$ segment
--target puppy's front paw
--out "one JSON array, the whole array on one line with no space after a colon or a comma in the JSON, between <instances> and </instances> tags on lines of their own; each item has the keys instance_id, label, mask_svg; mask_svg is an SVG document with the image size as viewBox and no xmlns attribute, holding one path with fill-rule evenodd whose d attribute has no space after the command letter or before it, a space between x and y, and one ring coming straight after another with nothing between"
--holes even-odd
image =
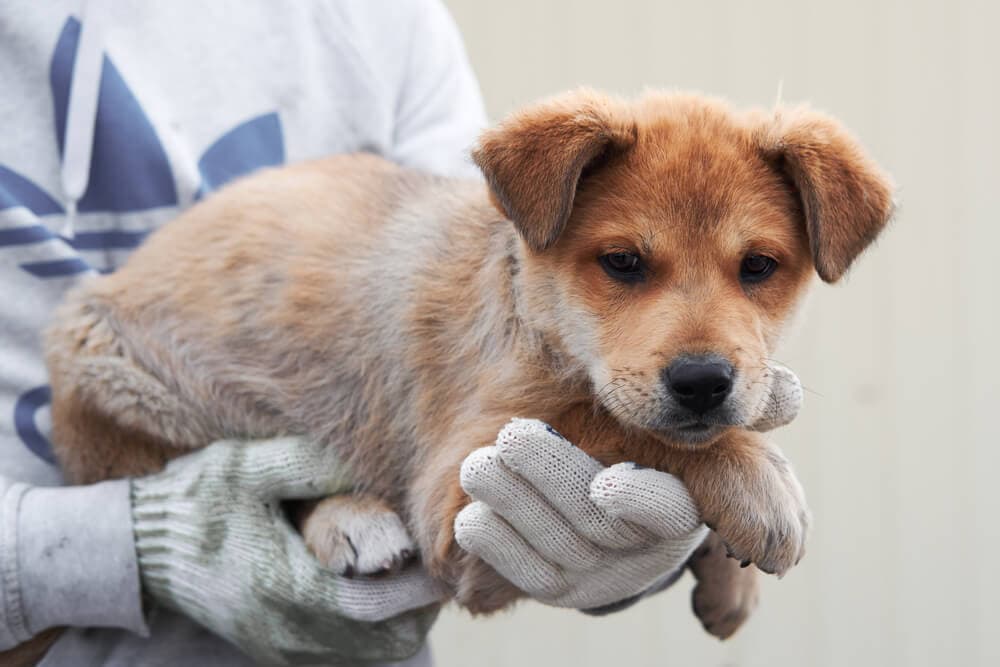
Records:
<instances>
[{"instance_id":1,"label":"puppy's front paw","mask_svg":"<svg viewBox=\"0 0 1000 667\"><path fill-rule=\"evenodd\" d=\"M727 545L730 555L744 566L754 563L761 571L782 576L803 557L810 517L803 491L788 462L777 448L754 434L743 434L757 441L751 446L743 446L735 456L720 455L717 460L716 470L708 484L701 484L696 500L701 507L705 523L718 533Z\"/></svg>"},{"instance_id":2,"label":"puppy's front paw","mask_svg":"<svg viewBox=\"0 0 1000 667\"><path fill-rule=\"evenodd\" d=\"M727 556L727 547L716 533L710 532L703 543L690 557L688 564L698 583L692 593L692 609L707 632L721 639L727 639L739 629L757 606L759 594L756 568L741 568L737 562Z\"/></svg>"},{"instance_id":3,"label":"puppy's front paw","mask_svg":"<svg viewBox=\"0 0 1000 667\"><path fill-rule=\"evenodd\" d=\"M300 531L307 545L321 563L336 573L347 576L362 575L377 575L397 570L415 557L417 549L399 516L380 499L365 495L336 495L317 502L300 521Z\"/></svg>"}]
</instances>

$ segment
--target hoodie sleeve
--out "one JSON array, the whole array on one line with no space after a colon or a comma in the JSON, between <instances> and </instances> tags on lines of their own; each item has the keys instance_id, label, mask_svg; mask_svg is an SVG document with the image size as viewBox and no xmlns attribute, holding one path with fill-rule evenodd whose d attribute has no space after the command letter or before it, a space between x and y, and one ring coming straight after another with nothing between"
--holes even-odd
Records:
<instances>
[{"instance_id":1,"label":"hoodie sleeve","mask_svg":"<svg viewBox=\"0 0 1000 667\"><path fill-rule=\"evenodd\" d=\"M130 488L127 481L119 480L87 486L65 487L34 487L0 478L0 650L14 647L50 627L67 626L124 628L145 636L148 632L143 613L131 515Z\"/></svg>"},{"instance_id":2,"label":"hoodie sleeve","mask_svg":"<svg viewBox=\"0 0 1000 667\"><path fill-rule=\"evenodd\" d=\"M478 134L486 126L486 116L480 91L456 24L440 0L427 0L417 3L409 35L408 55L396 107L393 148L390 158L402 164L450 176L478 177L479 171L471 161L470 150Z\"/></svg>"}]
</instances>

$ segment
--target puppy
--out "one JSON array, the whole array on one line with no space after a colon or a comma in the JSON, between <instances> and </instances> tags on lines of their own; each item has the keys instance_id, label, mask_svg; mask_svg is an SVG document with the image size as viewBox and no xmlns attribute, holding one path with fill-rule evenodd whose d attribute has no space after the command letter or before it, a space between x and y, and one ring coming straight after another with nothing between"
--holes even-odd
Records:
<instances>
[{"instance_id":1,"label":"puppy","mask_svg":"<svg viewBox=\"0 0 1000 667\"><path fill-rule=\"evenodd\" d=\"M585 90L565 94L518 113L483 135L473 155L487 182L449 180L407 170L370 155L340 156L258 173L212 196L154 234L117 273L91 280L70 295L47 334L56 453L68 478L76 483L154 472L169 459L219 439L304 434L328 444L357 472L357 494L329 499L306 512L302 532L321 557L341 570L365 574L397 560L401 553L369 554L363 559L345 558L346 531L395 513L402 519L429 571L448 585L458 603L476 613L498 610L522 595L483 562L459 549L453 538L453 518L469 501L459 485L459 465L471 450L490 444L511 416L541 418L606 465L627 459L680 476L714 534L698 553L702 595L695 610L714 634L731 634L756 600L752 564L781 575L801 559L809 517L802 491L783 455L760 435L748 430L773 388L769 357L813 278L835 283L885 226L893 209L890 182L838 122L803 108L744 113L702 96L651 93L631 103Z\"/></svg>"}]
</instances>

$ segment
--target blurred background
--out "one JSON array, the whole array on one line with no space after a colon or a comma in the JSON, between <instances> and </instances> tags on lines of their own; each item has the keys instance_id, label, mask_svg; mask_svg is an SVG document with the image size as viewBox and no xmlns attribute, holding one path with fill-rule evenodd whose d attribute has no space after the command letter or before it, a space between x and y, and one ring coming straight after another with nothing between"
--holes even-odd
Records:
<instances>
[{"instance_id":1,"label":"blurred background","mask_svg":"<svg viewBox=\"0 0 1000 667\"><path fill-rule=\"evenodd\" d=\"M582 84L630 95L648 86L697 90L727 98L739 106L771 106L782 81L784 101L808 101L844 121L899 183L900 210L892 228L840 286L817 286L801 325L777 357L795 369L808 389L800 419L773 436L796 465L816 518L806 559L781 581L767 578L758 612L736 637L723 643L705 634L689 610L690 576L669 591L603 620L527 602L507 614L477 621L454 609L445 611L431 638L441 666L590 665L806 666L1000 666L1000 579L994 561L1000 549L1000 367L994 350L1000 337L998 192L1000 188L1000 3L882 0L713 2L534 0L446 0L466 40L492 119L542 96Z\"/></svg>"}]
</instances>

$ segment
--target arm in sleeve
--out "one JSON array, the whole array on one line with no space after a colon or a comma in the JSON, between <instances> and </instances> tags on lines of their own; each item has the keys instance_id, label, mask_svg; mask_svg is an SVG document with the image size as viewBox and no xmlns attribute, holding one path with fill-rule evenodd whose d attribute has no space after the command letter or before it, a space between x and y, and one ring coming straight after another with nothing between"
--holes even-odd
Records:
<instances>
[{"instance_id":1,"label":"arm in sleeve","mask_svg":"<svg viewBox=\"0 0 1000 667\"><path fill-rule=\"evenodd\" d=\"M0 651L15 646L50 627L67 626L124 628L145 636L148 632L142 610L138 569L131 515L130 488L128 481L118 480L86 486L64 487L34 487L0 477L0 642Z\"/></svg>"},{"instance_id":2,"label":"arm in sleeve","mask_svg":"<svg viewBox=\"0 0 1000 667\"><path fill-rule=\"evenodd\" d=\"M410 35L409 54L397 102L393 149L390 158L399 163L450 176L478 177L479 172L470 159L470 147L486 124L486 116L479 88L456 24L440 0L423 0L419 4Z\"/></svg>"}]
</instances>

